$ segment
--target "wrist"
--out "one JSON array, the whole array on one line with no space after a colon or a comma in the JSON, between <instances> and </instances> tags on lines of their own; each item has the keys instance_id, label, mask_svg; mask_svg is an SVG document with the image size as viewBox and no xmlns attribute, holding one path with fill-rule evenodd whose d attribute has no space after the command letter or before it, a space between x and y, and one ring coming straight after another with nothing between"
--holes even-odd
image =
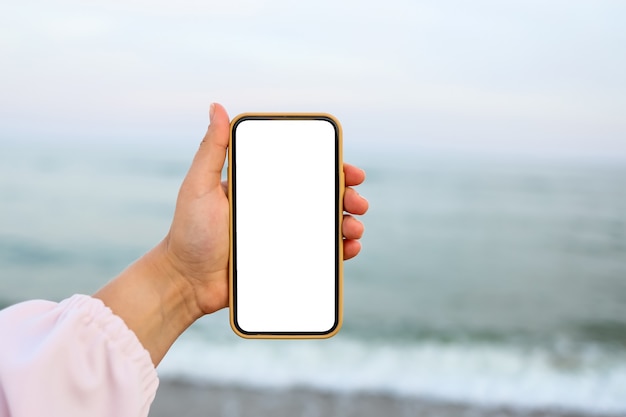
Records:
<instances>
[{"instance_id":1,"label":"wrist","mask_svg":"<svg viewBox=\"0 0 626 417\"><path fill-rule=\"evenodd\" d=\"M148 267L153 271L154 276L159 278L154 282L155 290L160 295L163 305L170 306L170 309L177 312L176 316L183 322L188 322L190 326L195 320L205 315L199 307L196 298L196 291L194 287L184 274L181 269L177 267L177 263L173 256L169 253L167 246L167 240L164 240L144 256Z\"/></svg>"},{"instance_id":2,"label":"wrist","mask_svg":"<svg viewBox=\"0 0 626 417\"><path fill-rule=\"evenodd\" d=\"M188 290L188 300L191 312L196 319L204 315L213 313L228 306L228 296L229 292L228 281L228 236L221 245L227 249L216 255L209 250L197 250L186 248L181 249L181 245L176 244L170 233L157 248L161 252L162 268L167 271L174 281L179 282Z\"/></svg>"},{"instance_id":3,"label":"wrist","mask_svg":"<svg viewBox=\"0 0 626 417\"><path fill-rule=\"evenodd\" d=\"M94 294L94 298L99 298L117 315L123 319L126 324L136 335L146 350L148 350L155 366L159 363L176 339L202 314L196 306L193 288L178 276L169 264L161 243L131 265L118 276Z\"/></svg>"}]
</instances>

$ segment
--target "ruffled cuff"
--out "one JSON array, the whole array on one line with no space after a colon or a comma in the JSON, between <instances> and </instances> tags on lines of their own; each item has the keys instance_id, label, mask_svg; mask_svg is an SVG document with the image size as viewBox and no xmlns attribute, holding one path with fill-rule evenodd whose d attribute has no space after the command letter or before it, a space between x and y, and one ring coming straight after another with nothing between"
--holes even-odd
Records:
<instances>
[{"instance_id":1,"label":"ruffled cuff","mask_svg":"<svg viewBox=\"0 0 626 417\"><path fill-rule=\"evenodd\" d=\"M125 322L100 300L86 295L77 294L60 302L58 307L64 310L63 315L80 314L83 325L97 327L107 339L110 349L117 351L122 359L127 359L138 371L141 383L141 390L145 393L147 409L154 399L159 382L157 373L149 353L143 346L133 331L129 329Z\"/></svg>"}]
</instances>

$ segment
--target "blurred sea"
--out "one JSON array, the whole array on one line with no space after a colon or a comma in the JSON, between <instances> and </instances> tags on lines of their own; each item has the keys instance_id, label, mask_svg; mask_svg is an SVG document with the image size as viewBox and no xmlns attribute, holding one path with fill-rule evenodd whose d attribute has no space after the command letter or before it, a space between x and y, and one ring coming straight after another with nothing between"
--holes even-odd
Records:
<instances>
[{"instance_id":1,"label":"blurred sea","mask_svg":"<svg viewBox=\"0 0 626 417\"><path fill-rule=\"evenodd\" d=\"M215 384L277 388L309 387L342 392L369 392L526 409L549 409L626 414L626 163L612 162L415 153L396 155L364 152L345 156L368 171L368 179L358 190L369 199L371 210L363 219L367 227L362 255L345 265L345 326L336 338L319 341L250 341L237 338L230 329L226 310L204 318L180 338L159 368L161 376ZM74 293L91 293L165 236L171 218L178 188L196 147L116 145L71 145L0 142L0 308L30 298L62 299Z\"/></svg>"}]
</instances>

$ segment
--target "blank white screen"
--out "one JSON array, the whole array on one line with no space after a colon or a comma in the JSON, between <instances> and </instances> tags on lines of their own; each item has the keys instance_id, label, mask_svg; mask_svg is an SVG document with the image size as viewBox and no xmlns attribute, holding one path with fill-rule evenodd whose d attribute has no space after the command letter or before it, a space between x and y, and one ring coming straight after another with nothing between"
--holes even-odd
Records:
<instances>
[{"instance_id":1,"label":"blank white screen","mask_svg":"<svg viewBox=\"0 0 626 417\"><path fill-rule=\"evenodd\" d=\"M336 135L334 126L326 120L244 120L236 126L234 159L235 173L236 293L237 323L240 329L247 332L327 332L334 326L336 319L336 304L335 247L337 236L335 226L337 214L335 194L335 151Z\"/></svg>"}]
</instances>

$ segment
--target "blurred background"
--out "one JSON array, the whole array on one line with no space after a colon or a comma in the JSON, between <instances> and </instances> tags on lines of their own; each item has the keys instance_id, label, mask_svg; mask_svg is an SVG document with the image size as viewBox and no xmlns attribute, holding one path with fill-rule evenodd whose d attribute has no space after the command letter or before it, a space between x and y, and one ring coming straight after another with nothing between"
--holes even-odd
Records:
<instances>
[{"instance_id":1,"label":"blurred background","mask_svg":"<svg viewBox=\"0 0 626 417\"><path fill-rule=\"evenodd\" d=\"M208 105L217 100L233 115L249 111L321 111L335 114L343 124L345 161L364 167L369 177L359 190L370 202L361 256L345 264L345 324L339 335L328 341L249 341L238 339L229 328L227 310L198 321L175 345L159 368L162 383L152 416L172 407L181 417L192 402L180 402L182 390L199 401L218 391L213 415L260 415L260 409L245 409L253 394L292 401L285 393L302 390L300 406L290 413L278 401L263 404L268 415L348 415L365 400L376 404L370 415L475 415L541 413L552 415L626 415L626 30L626 4L618 1L343 1L290 2L285 0L251 1L46 1L24 0L0 5L0 308L30 298L62 299L74 293L92 293L161 239L168 230L178 189L208 123ZM326 407L338 397L342 407Z\"/></svg>"}]
</instances>

